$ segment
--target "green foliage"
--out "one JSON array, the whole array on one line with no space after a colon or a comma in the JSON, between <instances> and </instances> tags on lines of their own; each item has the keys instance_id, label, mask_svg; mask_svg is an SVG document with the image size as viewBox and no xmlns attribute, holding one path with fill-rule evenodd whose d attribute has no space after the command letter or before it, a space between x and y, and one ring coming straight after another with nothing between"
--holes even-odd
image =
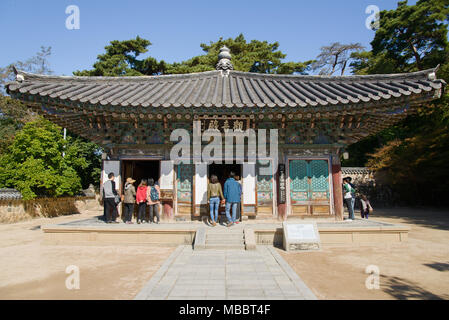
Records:
<instances>
[{"instance_id":1,"label":"green foliage","mask_svg":"<svg viewBox=\"0 0 449 320\"><path fill-rule=\"evenodd\" d=\"M154 57L139 60L138 55L147 52L151 42L138 36L133 40L119 41L115 40L105 47L106 53L98 56L92 70L75 71L73 75L82 76L128 76L193 73L214 70L217 62L220 48L225 45L231 50L233 66L235 70L250 72L287 74L295 73L304 75L309 69L312 61L302 62L281 62L287 56L281 52L277 42L271 43L266 41L252 40L248 43L242 34L233 39L231 38L224 40L221 37L218 41L200 45L205 54L191 58L183 62L170 64L163 61L158 62Z\"/></svg>"},{"instance_id":2,"label":"green foliage","mask_svg":"<svg viewBox=\"0 0 449 320\"><path fill-rule=\"evenodd\" d=\"M167 66L166 74L173 74L199 72L214 70L217 63L218 55L222 46L226 46L231 50L233 68L239 71L276 74L289 74L294 73L303 74L307 72L312 61L302 62L289 62L283 63L282 60L286 58L286 54L279 51L279 42L269 43L266 41L252 40L248 43L241 33L235 39L229 38L225 40L221 37L217 42L212 42L208 45L204 43L200 45L202 49L206 54L194 57L186 61L179 63L174 63Z\"/></svg>"},{"instance_id":3,"label":"green foliage","mask_svg":"<svg viewBox=\"0 0 449 320\"><path fill-rule=\"evenodd\" d=\"M396 67L401 70L406 71L420 70L436 66L442 60L444 60L448 44L447 37L447 21L449 13L449 2L446 0L420 0L414 5L408 5L406 1L400 1L396 10L380 11L380 27L376 32L374 39L371 43L374 57L380 53L384 53L396 62Z\"/></svg>"},{"instance_id":4,"label":"green foliage","mask_svg":"<svg viewBox=\"0 0 449 320\"><path fill-rule=\"evenodd\" d=\"M16 135L12 143L8 148L8 152L0 156L0 187L12 187L18 189L25 199L31 199L37 196L73 196L82 189L82 179L79 174L84 172L99 164L94 162L89 163L87 155L92 144L80 146L82 142L69 136L67 140L64 140L60 127L46 120L41 119L36 121L28 122ZM62 156L65 151L65 157Z\"/></svg>"},{"instance_id":5,"label":"green foliage","mask_svg":"<svg viewBox=\"0 0 449 320\"><path fill-rule=\"evenodd\" d=\"M449 177L449 166L447 160L449 156L449 98L447 93L440 99L430 104L420 106L415 114L409 116L402 121L376 135L365 139L348 147L350 159L342 162L343 165L360 166L367 165L373 169L383 173L388 182L406 203L435 204L448 204L449 185L445 182ZM449 81L449 51L447 37L447 23L449 12L449 0L420 0L414 5L409 6L406 1L399 2L396 10L384 11L380 12L380 27L376 32L372 45L372 51L357 52L352 54L353 59L351 66L356 74L372 74L409 72L434 67L441 64L437 77Z\"/></svg>"},{"instance_id":6,"label":"green foliage","mask_svg":"<svg viewBox=\"0 0 449 320\"><path fill-rule=\"evenodd\" d=\"M0 94L0 151L0 155L6 152L7 148L12 142L15 135L23 126L26 122L34 120L38 117L28 109L22 102Z\"/></svg>"},{"instance_id":7,"label":"green foliage","mask_svg":"<svg viewBox=\"0 0 449 320\"><path fill-rule=\"evenodd\" d=\"M165 62L163 61L158 62L157 60L151 57L141 60L137 59L139 55L148 52L147 48L151 45L151 41L138 37L134 39L122 41L115 40L110 42L110 45L105 47L106 53L97 56L98 61L93 66L92 70L75 71L73 75L82 76L130 76L153 75L162 74L165 70Z\"/></svg>"}]
</instances>

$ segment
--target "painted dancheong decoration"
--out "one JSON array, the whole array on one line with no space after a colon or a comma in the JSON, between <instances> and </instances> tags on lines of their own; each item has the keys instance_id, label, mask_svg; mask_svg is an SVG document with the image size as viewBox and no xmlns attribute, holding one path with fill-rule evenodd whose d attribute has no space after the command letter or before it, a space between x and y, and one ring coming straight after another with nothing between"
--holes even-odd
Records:
<instances>
[{"instance_id":1,"label":"painted dancheong decoration","mask_svg":"<svg viewBox=\"0 0 449 320\"><path fill-rule=\"evenodd\" d=\"M28 107L59 125L102 146L105 150L104 161L112 161L123 186L125 172L141 172L143 168L158 180L161 176L159 161L170 160L170 151L176 143L169 138L174 129L193 130L193 121L200 121L201 131L211 127L223 133L226 129L278 129L278 163L285 166L284 179L279 186L286 203L278 203L278 173L258 175L255 165L239 163L248 159L235 159L233 167L242 177L243 200L242 214L257 217L275 217L327 215L342 219L340 155L346 147L397 122L415 111L416 107L440 97L446 85L445 81L435 78L436 68L412 73L357 76L322 76L262 74L236 71L232 64L232 56L229 48L223 47L217 58L216 70L189 74L129 77L88 77L39 75L16 70L16 80L6 84L6 90L14 98L23 101ZM207 214L207 206L202 199L207 181L204 176L210 174L210 165L174 164L172 174L164 172L164 177L173 177L173 183L163 182L169 189L163 190L170 200L163 208L172 208L175 216L193 220ZM136 179L143 178L146 173L141 173Z\"/></svg>"}]
</instances>

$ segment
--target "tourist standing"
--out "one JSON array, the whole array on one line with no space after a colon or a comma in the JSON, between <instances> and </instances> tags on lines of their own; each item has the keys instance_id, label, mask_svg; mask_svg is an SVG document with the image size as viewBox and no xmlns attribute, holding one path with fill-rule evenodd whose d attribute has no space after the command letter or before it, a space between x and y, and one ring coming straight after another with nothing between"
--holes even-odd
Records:
<instances>
[{"instance_id":1,"label":"tourist standing","mask_svg":"<svg viewBox=\"0 0 449 320\"><path fill-rule=\"evenodd\" d=\"M156 186L154 179L150 178L148 181L147 196L147 203L149 207L150 217L150 223L154 223L154 213L156 213L157 218L157 222L155 223L159 224L160 220L159 208L160 198L160 188L157 184Z\"/></svg>"},{"instance_id":2,"label":"tourist standing","mask_svg":"<svg viewBox=\"0 0 449 320\"><path fill-rule=\"evenodd\" d=\"M352 179L351 177L347 177L346 179L351 187L352 202L351 200L352 211L355 212L355 208L356 194L356 189L354 184L352 184Z\"/></svg>"},{"instance_id":3,"label":"tourist standing","mask_svg":"<svg viewBox=\"0 0 449 320\"><path fill-rule=\"evenodd\" d=\"M133 184L136 181L129 177L126 181L124 189L124 222L127 224L132 224L132 217L134 210L134 204L136 201L136 192L135 188Z\"/></svg>"},{"instance_id":4,"label":"tourist standing","mask_svg":"<svg viewBox=\"0 0 449 320\"><path fill-rule=\"evenodd\" d=\"M241 203L242 202L238 203L237 208L237 212L236 217L237 223L240 221L241 217ZM235 179L241 186L242 184L242 183L241 179L239 175L237 175L236 174Z\"/></svg>"},{"instance_id":5,"label":"tourist standing","mask_svg":"<svg viewBox=\"0 0 449 320\"><path fill-rule=\"evenodd\" d=\"M106 223L118 223L116 219L118 215L117 208L117 199L118 195L115 187L114 174L112 172L108 174L108 180L103 183L103 189L102 193L104 205L105 215L105 219Z\"/></svg>"},{"instance_id":6,"label":"tourist standing","mask_svg":"<svg viewBox=\"0 0 449 320\"><path fill-rule=\"evenodd\" d=\"M224 201L224 196L222 190L221 184L220 184L216 175L211 175L210 181L208 185L207 194L207 198L209 203L211 222L212 226L216 226L216 222L218 221L218 214L220 202L220 200Z\"/></svg>"},{"instance_id":7,"label":"tourist standing","mask_svg":"<svg viewBox=\"0 0 449 320\"><path fill-rule=\"evenodd\" d=\"M344 197L344 201L348 209L349 215L348 220L351 221L355 219L354 214L354 208L352 204L353 198L353 194L352 196L353 191L351 186L348 181L346 177L344 180L343 178L343 187Z\"/></svg>"},{"instance_id":8,"label":"tourist standing","mask_svg":"<svg viewBox=\"0 0 449 320\"><path fill-rule=\"evenodd\" d=\"M136 197L136 201L138 205L138 213L137 222L138 224L143 223L145 218L147 206L147 181L146 179L142 179L138 187Z\"/></svg>"},{"instance_id":9,"label":"tourist standing","mask_svg":"<svg viewBox=\"0 0 449 320\"><path fill-rule=\"evenodd\" d=\"M367 195L362 195L360 200L361 204L360 208L361 210L361 216L362 220L364 218L368 219L369 214L372 213L373 209L370 203L370 202L366 196Z\"/></svg>"},{"instance_id":10,"label":"tourist standing","mask_svg":"<svg viewBox=\"0 0 449 320\"><path fill-rule=\"evenodd\" d=\"M231 171L229 177L226 181L224 185L224 196L226 203L226 215L228 222L227 226L229 227L238 222L236 221L237 207L241 200L241 190L242 192L241 186L235 179L235 173ZM229 214L232 209L232 216Z\"/></svg>"}]
</instances>

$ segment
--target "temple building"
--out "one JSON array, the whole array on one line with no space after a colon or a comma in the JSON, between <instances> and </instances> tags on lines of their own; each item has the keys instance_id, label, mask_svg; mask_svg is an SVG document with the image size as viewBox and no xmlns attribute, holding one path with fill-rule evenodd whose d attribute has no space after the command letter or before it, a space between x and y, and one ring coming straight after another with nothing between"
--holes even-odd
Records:
<instances>
[{"instance_id":1,"label":"temple building","mask_svg":"<svg viewBox=\"0 0 449 320\"><path fill-rule=\"evenodd\" d=\"M264 74L234 71L229 50L223 46L217 60L216 70L189 74L128 77L89 77L40 75L17 71L16 80L5 85L8 93L51 121L103 147L103 180L107 173L114 171L120 190L126 177L132 177L138 181L142 178L153 178L158 181L161 188L165 216L178 220L195 220L208 213L206 196L208 177L215 173L223 183L231 170L242 178L242 215L254 218L335 217L336 221L343 219L342 182L340 158L347 146L392 125L414 111L416 107L440 97L446 85L444 81L436 78L436 69L404 74L337 76L283 75ZM249 160L246 155L240 158L233 155L227 163L185 162L175 163L169 154L177 142L169 140L174 129L186 129L192 133L195 123L199 123L202 131L212 128L221 132L231 129L241 131L267 129L267 156L263 162ZM278 157L274 159L270 147L269 129L277 129ZM259 166L266 169L261 175Z\"/></svg>"}]
</instances>

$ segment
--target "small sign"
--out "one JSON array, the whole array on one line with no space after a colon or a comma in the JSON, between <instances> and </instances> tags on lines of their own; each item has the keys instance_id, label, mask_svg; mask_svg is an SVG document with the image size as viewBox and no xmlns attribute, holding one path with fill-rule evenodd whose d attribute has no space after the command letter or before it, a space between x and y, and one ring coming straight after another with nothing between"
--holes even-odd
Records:
<instances>
[{"instance_id":1,"label":"small sign","mask_svg":"<svg viewBox=\"0 0 449 320\"><path fill-rule=\"evenodd\" d=\"M284 250L289 251L320 250L320 239L316 222L292 223L283 222L283 232L284 230L283 238Z\"/></svg>"},{"instance_id":2,"label":"small sign","mask_svg":"<svg viewBox=\"0 0 449 320\"><path fill-rule=\"evenodd\" d=\"M285 164L279 164L278 167L278 176L279 180L278 185L278 195L279 199L278 200L279 204L285 204L286 202L286 188L285 169Z\"/></svg>"},{"instance_id":3,"label":"small sign","mask_svg":"<svg viewBox=\"0 0 449 320\"><path fill-rule=\"evenodd\" d=\"M295 240L315 240L317 239L315 234L314 229L312 224L288 224L287 227L289 238Z\"/></svg>"},{"instance_id":4,"label":"small sign","mask_svg":"<svg viewBox=\"0 0 449 320\"><path fill-rule=\"evenodd\" d=\"M231 130L235 133L239 132L244 133L246 130L252 128L250 127L251 123L249 118L238 118L224 117L220 118L204 116L200 118L201 122L201 131L203 132L207 130L218 131L224 133Z\"/></svg>"}]
</instances>

